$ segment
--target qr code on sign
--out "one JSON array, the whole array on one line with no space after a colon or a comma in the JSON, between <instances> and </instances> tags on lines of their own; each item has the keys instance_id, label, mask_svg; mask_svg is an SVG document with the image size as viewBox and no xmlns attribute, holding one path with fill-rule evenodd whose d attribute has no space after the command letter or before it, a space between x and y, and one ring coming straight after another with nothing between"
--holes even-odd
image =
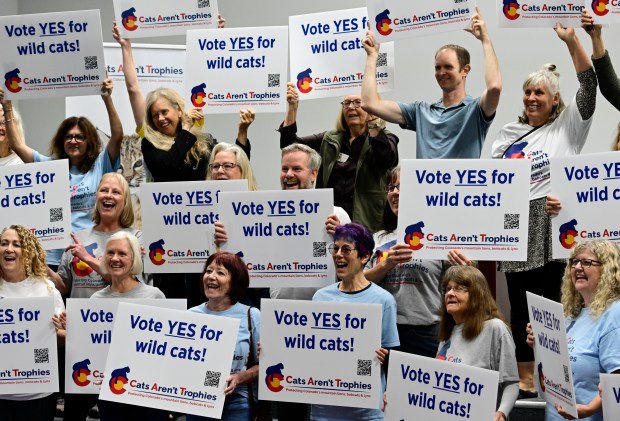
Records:
<instances>
[{"instance_id":1,"label":"qr code on sign","mask_svg":"<svg viewBox=\"0 0 620 421\"><path fill-rule=\"evenodd\" d=\"M220 372L206 371L205 377L204 386L209 387L218 387L219 385L221 374Z\"/></svg>"},{"instance_id":2,"label":"qr code on sign","mask_svg":"<svg viewBox=\"0 0 620 421\"><path fill-rule=\"evenodd\" d=\"M84 56L85 69L88 70L98 69L98 67L97 56L86 56L85 58Z\"/></svg>"},{"instance_id":3,"label":"qr code on sign","mask_svg":"<svg viewBox=\"0 0 620 421\"><path fill-rule=\"evenodd\" d=\"M36 364L49 363L49 350L48 348L44 348L42 349L34 349L34 361Z\"/></svg>"},{"instance_id":4,"label":"qr code on sign","mask_svg":"<svg viewBox=\"0 0 620 421\"><path fill-rule=\"evenodd\" d=\"M504 217L504 229L519 229L519 225L520 215L518 214L505 214Z\"/></svg>"},{"instance_id":5,"label":"qr code on sign","mask_svg":"<svg viewBox=\"0 0 620 421\"><path fill-rule=\"evenodd\" d=\"M280 87L280 74L268 74L268 87Z\"/></svg>"},{"instance_id":6,"label":"qr code on sign","mask_svg":"<svg viewBox=\"0 0 620 421\"><path fill-rule=\"evenodd\" d=\"M364 360L358 359L357 362L357 375L360 376L371 376L371 374L372 360Z\"/></svg>"},{"instance_id":7,"label":"qr code on sign","mask_svg":"<svg viewBox=\"0 0 620 421\"><path fill-rule=\"evenodd\" d=\"M197 5L198 8L205 8L210 7L210 0L198 0Z\"/></svg>"},{"instance_id":8,"label":"qr code on sign","mask_svg":"<svg viewBox=\"0 0 620 421\"><path fill-rule=\"evenodd\" d=\"M378 55L376 67L384 67L388 65L387 60L387 53L379 53Z\"/></svg>"},{"instance_id":9,"label":"qr code on sign","mask_svg":"<svg viewBox=\"0 0 620 421\"><path fill-rule=\"evenodd\" d=\"M50 211L50 222L56 222L63 221L63 208L51 208Z\"/></svg>"},{"instance_id":10,"label":"qr code on sign","mask_svg":"<svg viewBox=\"0 0 620 421\"><path fill-rule=\"evenodd\" d=\"M568 366L564 365L563 364L564 374L564 378L567 383L570 381L569 370Z\"/></svg>"},{"instance_id":11,"label":"qr code on sign","mask_svg":"<svg viewBox=\"0 0 620 421\"><path fill-rule=\"evenodd\" d=\"M326 255L326 242L313 242L313 257L325 257Z\"/></svg>"}]
</instances>

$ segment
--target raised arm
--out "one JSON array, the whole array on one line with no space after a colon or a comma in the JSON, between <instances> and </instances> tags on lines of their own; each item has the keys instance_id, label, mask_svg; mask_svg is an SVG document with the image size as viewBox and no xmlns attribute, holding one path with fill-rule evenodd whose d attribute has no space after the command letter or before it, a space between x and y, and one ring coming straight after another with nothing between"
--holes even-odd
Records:
<instances>
[{"instance_id":1,"label":"raised arm","mask_svg":"<svg viewBox=\"0 0 620 421\"><path fill-rule=\"evenodd\" d=\"M362 82L362 89L361 93L362 103L362 108L369 113L390 122L400 124L405 124L406 122L399 105L393 101L381 99L378 94L376 78L376 66L380 45L375 39L374 34L368 30L363 40L362 44L367 54L364 76Z\"/></svg>"},{"instance_id":2,"label":"raised arm","mask_svg":"<svg viewBox=\"0 0 620 421\"><path fill-rule=\"evenodd\" d=\"M558 21L554 29L559 37L567 46L577 74L582 73L593 67L590 59L575 32L574 28L564 28Z\"/></svg>"},{"instance_id":3,"label":"raised arm","mask_svg":"<svg viewBox=\"0 0 620 421\"><path fill-rule=\"evenodd\" d=\"M485 82L486 88L481 96L480 105L486 117L491 117L495 114L499 101L502 88L502 79L498 61L491 41L487 29L486 24L481 15L478 7L476 7L476 12L472 18L472 23L471 27L465 30L471 33L476 38L481 41L483 49L483 53L485 61Z\"/></svg>"},{"instance_id":4,"label":"raised arm","mask_svg":"<svg viewBox=\"0 0 620 421\"><path fill-rule=\"evenodd\" d=\"M123 138L123 130L122 123L113 102L112 97L113 83L111 79L106 79L102 85L102 98L108 114L111 131L111 136L107 145L107 151L113 166L120 155L121 142Z\"/></svg>"},{"instance_id":5,"label":"raised arm","mask_svg":"<svg viewBox=\"0 0 620 421\"><path fill-rule=\"evenodd\" d=\"M283 124L283 128L284 127L290 126L296 122L296 118L298 107L298 93L294 83L288 81L287 86L287 109L285 117Z\"/></svg>"},{"instance_id":6,"label":"raised arm","mask_svg":"<svg viewBox=\"0 0 620 421\"><path fill-rule=\"evenodd\" d=\"M255 118L255 114L254 110L250 109L241 109L240 112L240 119L238 129L237 141L243 145L247 145L248 141L248 131L249 127L253 122Z\"/></svg>"},{"instance_id":7,"label":"raised arm","mask_svg":"<svg viewBox=\"0 0 620 421\"><path fill-rule=\"evenodd\" d=\"M131 42L129 39L125 39L121 37L120 30L116 22L114 22L112 31L114 39L120 44L122 53L123 71L133 113L137 129L144 126L145 110L145 98L138 83L138 78L133 56Z\"/></svg>"},{"instance_id":8,"label":"raised arm","mask_svg":"<svg viewBox=\"0 0 620 421\"><path fill-rule=\"evenodd\" d=\"M0 100L4 113L6 136L9 142L9 146L20 158L25 163L32 163L34 159L33 149L26 145L23 133L18 129L15 121L15 117L13 112L12 101L5 99L3 90L0 86Z\"/></svg>"}]
</instances>

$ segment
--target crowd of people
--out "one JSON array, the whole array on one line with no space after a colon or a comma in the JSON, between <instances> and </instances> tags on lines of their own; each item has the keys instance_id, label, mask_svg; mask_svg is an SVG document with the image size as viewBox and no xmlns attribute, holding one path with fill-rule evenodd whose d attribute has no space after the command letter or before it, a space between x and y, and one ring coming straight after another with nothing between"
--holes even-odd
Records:
<instances>
[{"instance_id":1,"label":"crowd of people","mask_svg":"<svg viewBox=\"0 0 620 421\"><path fill-rule=\"evenodd\" d=\"M551 218L561 210L561 203L551 195L550 160L531 166L527 261L501 261L498 269L506 274L510 306L510 323L505 320L477 263L459 250L450 250L444 260L421 260L396 234L400 194L399 139L385 127L387 121L416 132L417 159L479 158L489 128L494 119L502 91L501 69L482 14L477 9L467 31L480 41L484 58L485 90L475 99L466 93L465 81L471 69L469 51L456 44L443 45L435 54L435 76L442 95L438 101L393 102L379 97L375 75L380 45L369 30L362 41L367 58L361 92L341 99L335 128L304 136L297 136L298 92L293 83L287 84L287 110L279 131L281 152L281 190L333 188L335 206L325 223L337 277L327 288L252 288L243 257L223 251L210 255L201 274L143 274L140 230L134 227L135 214L127 181L118 172L123 128L111 98L112 81L102 82L102 94L112 133L104 148L94 125L85 117L70 117L62 121L50 142L49 155L43 155L27 145L19 114L0 87L0 167L67 158L70 177L71 198L72 242L65 249L45 251L30 229L6 221L0 236L0 298L54 297L53 321L61 350L66 332L65 298L186 298L189 312L235 318L240 324L231 372L227 379L222 420L251 420L257 398L261 298L380 304L382 311L380 348L375 351L379 362L388 364L390 349L499 371L498 397L494 421L506 420L517 399L536 396L532 329L528 322L526 291L562 302L565 314L579 418L602 421L602 404L598 389L600 373L620 373L620 314L620 249L610 241L596 240L576 244L568 261L552 259ZM592 42L592 60L574 30L557 24L554 31L570 53L580 89L570 98L561 96L557 66L548 64L528 75L523 83L523 112L517 121L504 125L492 143L492 158L517 159L532 156L561 157L579 154L586 142L595 112L597 89L620 111L620 83L604 45L601 26L585 11L581 22ZM149 182L182 182L202 180L247 180L249 192L258 190L250 159L248 129L256 117L253 110L241 110L236 144L219 143L203 129L204 117L200 108L187 108L179 92L163 87L144 95L139 87L130 40L124 39L115 23L112 35L121 47L125 80ZM96 395L65 395L64 420L84 420L95 403L103 420L163 420L173 416L165 411L98 400ZM277 402L278 420L382 420L381 402L373 409ZM55 414L56 394L0 394L0 418L10 420L52 420ZM547 406L548 421L570 417L561 406ZM219 245L229 241L224 223L216 222L214 242ZM386 386L385 370L381 370L382 391ZM187 420L209 419L192 415Z\"/></svg>"}]
</instances>

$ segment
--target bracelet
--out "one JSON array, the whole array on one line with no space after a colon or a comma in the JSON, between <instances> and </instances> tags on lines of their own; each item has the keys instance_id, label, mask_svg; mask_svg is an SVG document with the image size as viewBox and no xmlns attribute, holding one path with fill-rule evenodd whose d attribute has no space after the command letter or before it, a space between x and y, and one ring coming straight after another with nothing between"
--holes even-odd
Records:
<instances>
[{"instance_id":1,"label":"bracelet","mask_svg":"<svg viewBox=\"0 0 620 421\"><path fill-rule=\"evenodd\" d=\"M378 123L374 124L368 124L368 129L386 128L385 127L385 122L383 121L379 121Z\"/></svg>"}]
</instances>

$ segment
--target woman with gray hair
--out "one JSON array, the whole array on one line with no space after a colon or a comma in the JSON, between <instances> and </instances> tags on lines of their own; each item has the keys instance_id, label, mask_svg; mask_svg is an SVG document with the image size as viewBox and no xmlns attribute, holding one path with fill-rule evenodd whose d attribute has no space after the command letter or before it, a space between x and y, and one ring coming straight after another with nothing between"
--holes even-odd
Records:
<instances>
[{"instance_id":1,"label":"woman with gray hair","mask_svg":"<svg viewBox=\"0 0 620 421\"><path fill-rule=\"evenodd\" d=\"M533 380L534 362L533 352L525 343L525 326L528 320L526 290L550 299L558 300L562 273L564 265L562 261L554 261L552 257L551 222L545 210L545 197L550 193L550 158L579 154L584 145L591 125L596 103L597 80L591 62L573 28L564 28L558 23L555 28L557 35L567 46L573 61L580 87L574 98L566 107L559 91L559 75L554 65L546 65L541 69L529 75L523 85L523 98L524 110L518 121L505 125L500 131L492 147L492 157L500 159L531 159L531 173L527 261L505 261L499 263L499 269L506 274L509 298L511 303L511 327L515 339L520 381L520 396L524 398L536 396Z\"/></svg>"}]
</instances>

